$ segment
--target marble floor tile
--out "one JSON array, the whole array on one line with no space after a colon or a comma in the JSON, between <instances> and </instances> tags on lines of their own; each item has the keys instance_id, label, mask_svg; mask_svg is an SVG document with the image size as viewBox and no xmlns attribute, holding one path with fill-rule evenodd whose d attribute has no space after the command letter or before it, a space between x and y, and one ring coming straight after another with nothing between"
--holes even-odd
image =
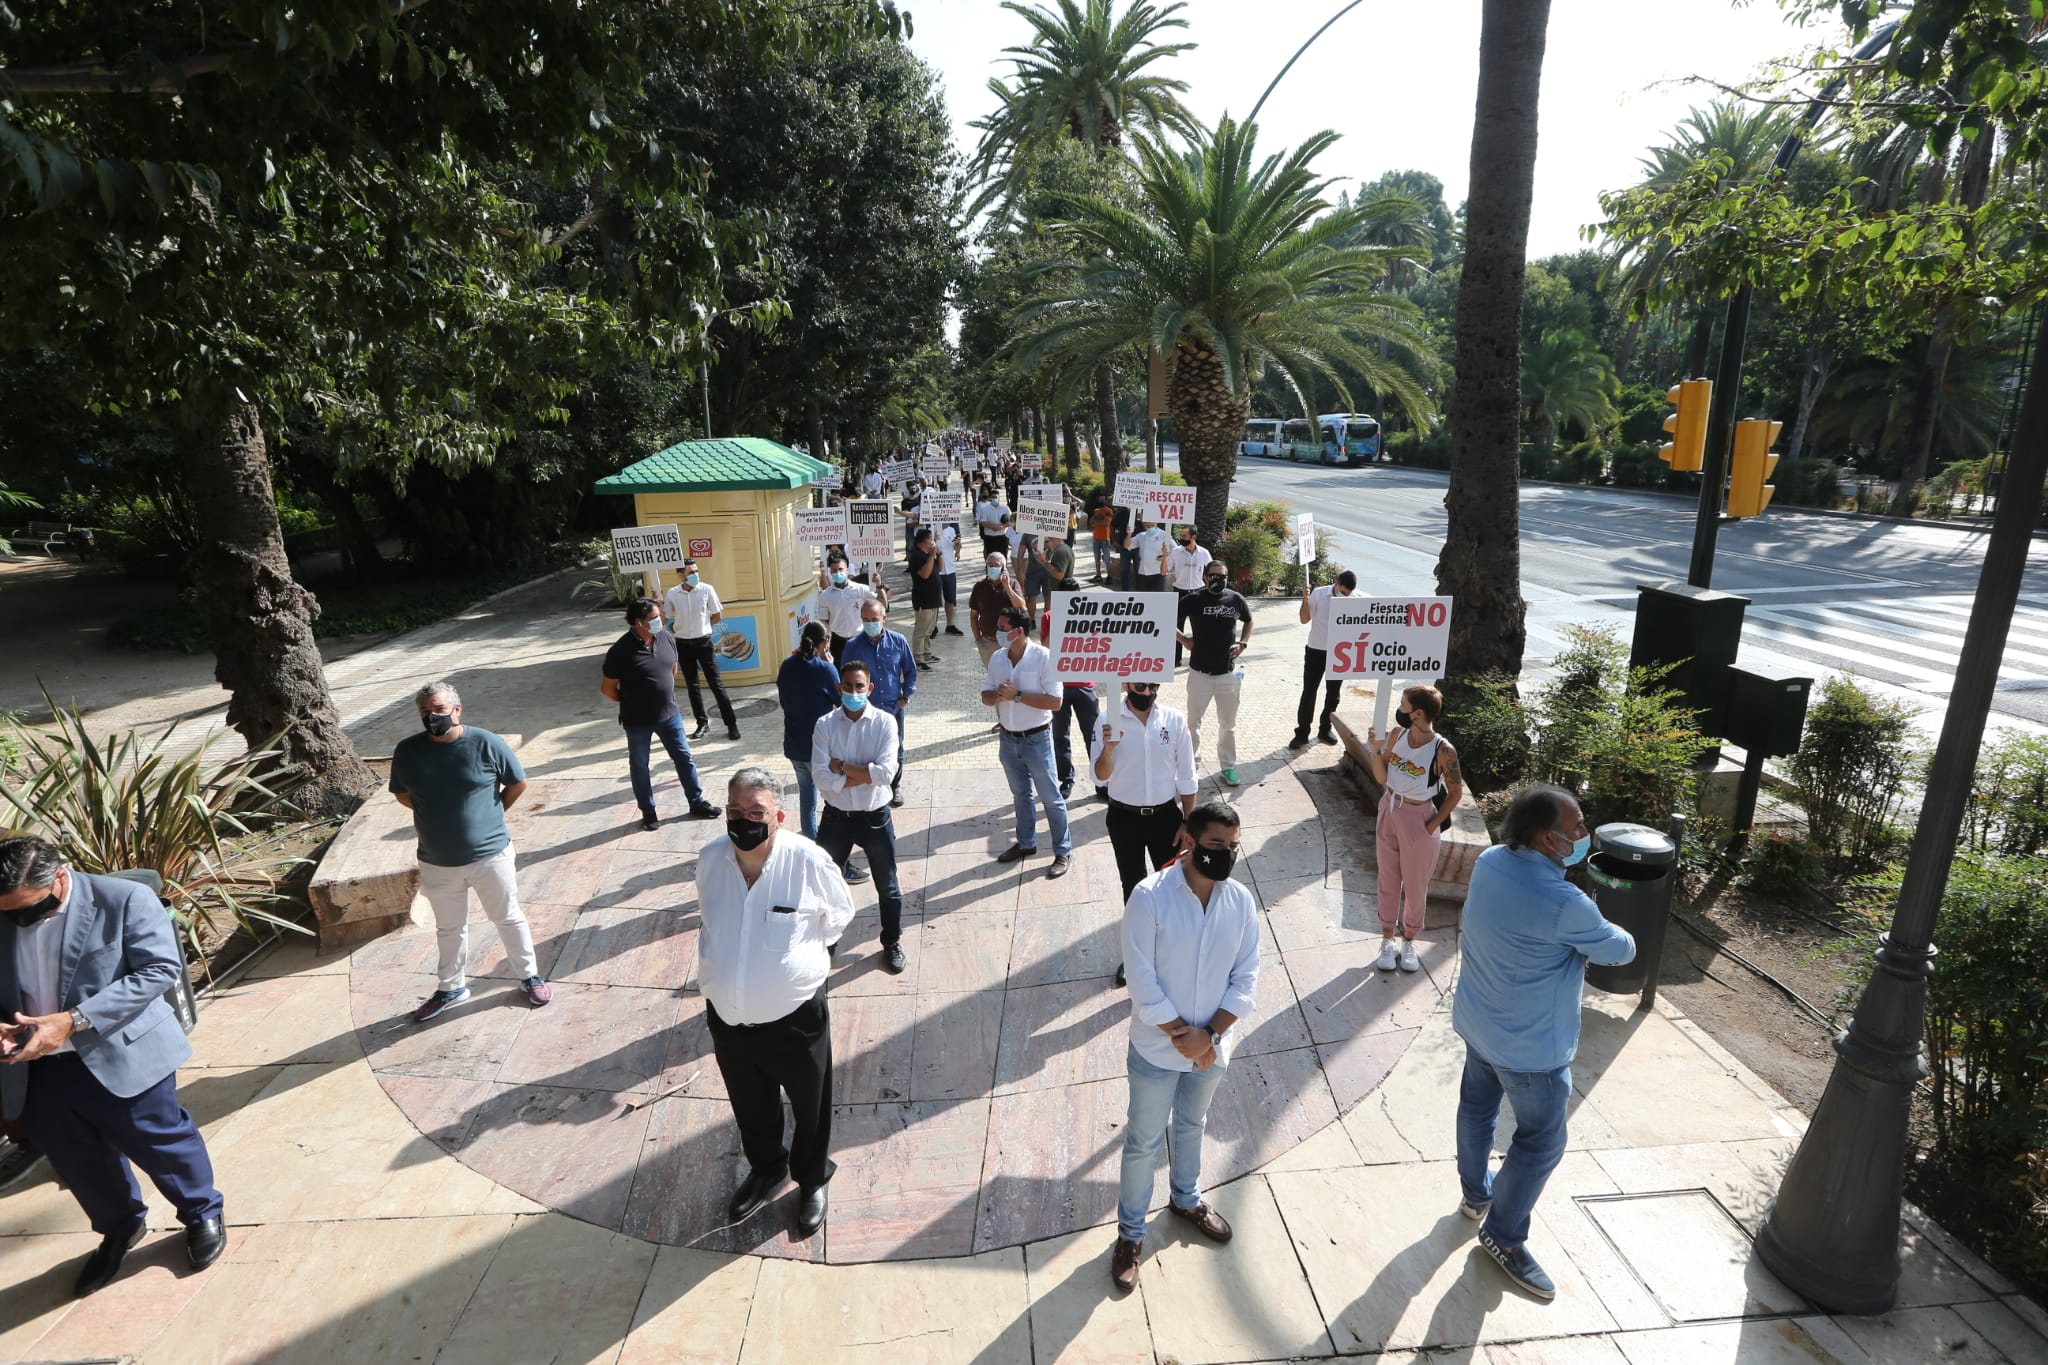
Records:
<instances>
[{"instance_id":1,"label":"marble floor tile","mask_svg":"<svg viewBox=\"0 0 2048 1365\"><path fill-rule=\"evenodd\" d=\"M1140 1283L1158 1355L1188 1365L1217 1365L1222 1362L1330 1357L1334 1352L1316 1301L1295 1257L1271 1253L1284 1245L1288 1234L1264 1178L1255 1177L1205 1194L1207 1201L1233 1226L1233 1242L1221 1247L1205 1240L1183 1221L1164 1214L1155 1216L1147 1243L1152 1252L1142 1267Z\"/></svg>"},{"instance_id":2,"label":"marble floor tile","mask_svg":"<svg viewBox=\"0 0 2048 1365\"><path fill-rule=\"evenodd\" d=\"M1225 1081L1218 1087L1207 1116L1203 1168L1205 1184L1216 1185L1259 1169L1320 1130L1336 1125L1339 1112L1313 1049L1304 1048L1293 1051L1232 1058Z\"/></svg>"},{"instance_id":3,"label":"marble floor tile","mask_svg":"<svg viewBox=\"0 0 2048 1365\"><path fill-rule=\"evenodd\" d=\"M648 1111L638 1095L540 1085L498 1085L477 1110L460 1153L464 1163L492 1180L559 1212L611 1229L620 1225L648 1131Z\"/></svg>"},{"instance_id":4,"label":"marble floor tile","mask_svg":"<svg viewBox=\"0 0 2048 1365\"><path fill-rule=\"evenodd\" d=\"M985 1250L1057 1235L1111 1219L1116 1202L1123 1131L1128 1109L1128 1086L1119 1078L1049 1090L1029 1090L996 1097L991 1109L990 1138L982 1172L975 1246Z\"/></svg>"},{"instance_id":5,"label":"marble floor tile","mask_svg":"<svg viewBox=\"0 0 2048 1365\"><path fill-rule=\"evenodd\" d=\"M821 1267L775 1262L764 1265L756 1287L754 1307L740 1365L959 1365L1031 1365L1032 1354L1021 1249L1013 1249L929 1264L881 1264Z\"/></svg>"},{"instance_id":6,"label":"marble floor tile","mask_svg":"<svg viewBox=\"0 0 2048 1365\"><path fill-rule=\"evenodd\" d=\"M1418 1035L1418 1029L1406 1029L1388 1033L1372 1033L1332 1043L1319 1044L1317 1050L1336 1105L1340 1111L1349 1110L1380 1086L1393 1071Z\"/></svg>"},{"instance_id":7,"label":"marble floor tile","mask_svg":"<svg viewBox=\"0 0 2048 1365\"><path fill-rule=\"evenodd\" d=\"M1925 1362L2002 1361L2003 1353L1953 1308L1937 1306L1901 1309L1876 1317L1835 1316L1830 1320L1868 1356L1872 1365L1921 1365Z\"/></svg>"},{"instance_id":8,"label":"marble floor tile","mask_svg":"<svg viewBox=\"0 0 2048 1365\"><path fill-rule=\"evenodd\" d=\"M774 1199L742 1224L727 1226L724 1210L732 1195L749 1173L731 1108L725 1101L678 1097L658 1101L650 1107L645 1149L638 1166L622 1224L625 1233L652 1241L707 1251L748 1252L761 1256L824 1260L830 1227L805 1243L793 1240L798 1187L786 1181Z\"/></svg>"},{"instance_id":9,"label":"marble floor tile","mask_svg":"<svg viewBox=\"0 0 2048 1365\"><path fill-rule=\"evenodd\" d=\"M1257 1009L1248 1020L1236 1027L1243 1034L1237 1042L1234 1055L1248 1056L1289 1050L1309 1046L1312 1041L1284 961L1278 952L1261 953L1257 993Z\"/></svg>"},{"instance_id":10,"label":"marble floor tile","mask_svg":"<svg viewBox=\"0 0 2048 1365\"><path fill-rule=\"evenodd\" d=\"M1326 870L1326 847L1323 828L1317 820L1296 818L1289 823L1271 826L1248 826L1243 829L1240 850L1241 864L1261 887L1324 874Z\"/></svg>"},{"instance_id":11,"label":"marble floor tile","mask_svg":"<svg viewBox=\"0 0 2048 1365\"><path fill-rule=\"evenodd\" d=\"M1374 968L1379 951L1377 943L1360 941L1283 954L1311 1035L1317 1043L1333 1043L1371 1034L1418 1028L1435 1008L1440 994L1426 973L1379 972Z\"/></svg>"},{"instance_id":12,"label":"marble floor tile","mask_svg":"<svg viewBox=\"0 0 2048 1365\"><path fill-rule=\"evenodd\" d=\"M1604 1233L1628 1267L1650 1289L1672 1320L1682 1323L1802 1312L1807 1306L1800 1297L1764 1268L1743 1228L1705 1191L1670 1192L1580 1200L1580 1208Z\"/></svg>"},{"instance_id":13,"label":"marble floor tile","mask_svg":"<svg viewBox=\"0 0 2048 1365\"><path fill-rule=\"evenodd\" d=\"M595 895L585 905L586 910L633 907L674 912L694 908L694 859L687 854L614 848L609 863Z\"/></svg>"},{"instance_id":14,"label":"marble floor tile","mask_svg":"<svg viewBox=\"0 0 2048 1365\"><path fill-rule=\"evenodd\" d=\"M995 1080L997 1095L1027 1088L1047 1088L1123 1077L1126 1073L1130 1010L1129 995L1114 988L1110 977L1010 989L1006 995Z\"/></svg>"},{"instance_id":15,"label":"marble floor tile","mask_svg":"<svg viewBox=\"0 0 2048 1365\"><path fill-rule=\"evenodd\" d=\"M598 898L613 852L609 846L602 845L595 847L573 847L545 857L522 857L517 864L522 899L542 903L586 907Z\"/></svg>"},{"instance_id":16,"label":"marble floor tile","mask_svg":"<svg viewBox=\"0 0 2048 1365\"><path fill-rule=\"evenodd\" d=\"M1870 1358L1829 1319L1813 1317L1797 1319L1770 1319L1685 1326L1620 1334L1612 1339L1629 1365L1870 1365ZM1924 1363L1935 1358L1923 1355L1914 1359Z\"/></svg>"},{"instance_id":17,"label":"marble floor tile","mask_svg":"<svg viewBox=\"0 0 2048 1365\"><path fill-rule=\"evenodd\" d=\"M207 1276L191 1271L182 1228L150 1234L126 1256L117 1279L85 1300L74 1299L72 1285L87 1256L100 1240L88 1232L51 1236L10 1235L0 1239L0 1359L52 1361L142 1357L160 1333L203 1288Z\"/></svg>"},{"instance_id":18,"label":"marble floor tile","mask_svg":"<svg viewBox=\"0 0 2048 1365\"><path fill-rule=\"evenodd\" d=\"M1507 1343L1490 1343L1480 1349L1479 1358L1485 1365L1629 1365L1612 1338L1601 1336L1585 1336Z\"/></svg>"},{"instance_id":19,"label":"marble floor tile","mask_svg":"<svg viewBox=\"0 0 2048 1365\"><path fill-rule=\"evenodd\" d=\"M1001 989L1005 986L1014 929L1014 910L967 914L945 914L925 919L920 949L921 957L917 987L922 994Z\"/></svg>"},{"instance_id":20,"label":"marble floor tile","mask_svg":"<svg viewBox=\"0 0 2048 1365\"><path fill-rule=\"evenodd\" d=\"M1262 1173L1335 1169L1365 1164L1344 1123L1336 1120L1260 1167Z\"/></svg>"},{"instance_id":21,"label":"marble floor tile","mask_svg":"<svg viewBox=\"0 0 2048 1365\"><path fill-rule=\"evenodd\" d=\"M1284 951L1300 952L1343 943L1378 942L1381 932L1373 899L1327 887L1321 874L1311 877L1282 880L1260 885L1272 945Z\"/></svg>"},{"instance_id":22,"label":"marble floor tile","mask_svg":"<svg viewBox=\"0 0 2048 1365\"><path fill-rule=\"evenodd\" d=\"M1025 861L1026 870L1019 888L1017 909L1034 913L1069 907L1087 907L1108 903L1121 889L1112 869L1106 884L1100 878L1101 864L1096 860L1070 859L1068 872L1058 879L1047 876L1051 861L1049 853ZM1077 846L1084 835L1078 828L1070 831L1070 837Z\"/></svg>"},{"instance_id":23,"label":"marble floor tile","mask_svg":"<svg viewBox=\"0 0 2048 1365\"><path fill-rule=\"evenodd\" d=\"M1005 1003L1005 992L979 991L918 996L912 1046L910 1094L911 1101L966 1100L992 1093Z\"/></svg>"},{"instance_id":24,"label":"marble floor tile","mask_svg":"<svg viewBox=\"0 0 2048 1365\"><path fill-rule=\"evenodd\" d=\"M1121 920L1114 903L1105 896L1063 907L1025 910L1017 916L1011 950L1008 983L1012 989L1076 980L1113 977L1121 955Z\"/></svg>"},{"instance_id":25,"label":"marble floor tile","mask_svg":"<svg viewBox=\"0 0 2048 1365\"><path fill-rule=\"evenodd\" d=\"M849 995L829 1002L833 1055L833 1099L836 1104L902 1103L909 1095L917 999L909 996Z\"/></svg>"},{"instance_id":26,"label":"marble floor tile","mask_svg":"<svg viewBox=\"0 0 2048 1365\"><path fill-rule=\"evenodd\" d=\"M362 1055L351 1028L349 977L324 973L315 975L248 979L210 997L192 1038L196 1063L207 1066L248 1066L273 1064L347 1063Z\"/></svg>"},{"instance_id":27,"label":"marble floor tile","mask_svg":"<svg viewBox=\"0 0 2048 1365\"><path fill-rule=\"evenodd\" d=\"M906 906L899 941L906 958L906 970L898 976L885 971L881 954L879 915L871 911L858 913L840 939L828 986L831 998L858 995L909 996L917 992L923 971L923 947L924 927L922 917Z\"/></svg>"},{"instance_id":28,"label":"marble floor tile","mask_svg":"<svg viewBox=\"0 0 2048 1365\"><path fill-rule=\"evenodd\" d=\"M972 1249L979 1182L989 1122L990 1100L845 1106L834 1110L833 1150L838 1169L831 1186L829 1254L835 1263L967 1255Z\"/></svg>"},{"instance_id":29,"label":"marble floor tile","mask_svg":"<svg viewBox=\"0 0 2048 1365\"><path fill-rule=\"evenodd\" d=\"M1033 1359L1040 1365L1153 1365L1156 1359L1142 1293L1124 1294L1115 1289L1109 1275L1115 1236L1109 1228L1094 1228L1024 1246L1028 1268Z\"/></svg>"},{"instance_id":30,"label":"marble floor tile","mask_svg":"<svg viewBox=\"0 0 2048 1365\"><path fill-rule=\"evenodd\" d=\"M1987 1301L1955 1304L1953 1309L1970 1327L2013 1362L2048 1361L2048 1338L2003 1302Z\"/></svg>"},{"instance_id":31,"label":"marble floor tile","mask_svg":"<svg viewBox=\"0 0 2048 1365\"><path fill-rule=\"evenodd\" d=\"M250 980L274 977L336 974L345 975L350 967L350 955L346 949L323 949L312 933L287 933L272 946L261 951L244 971L244 978Z\"/></svg>"},{"instance_id":32,"label":"marble floor tile","mask_svg":"<svg viewBox=\"0 0 2048 1365\"><path fill-rule=\"evenodd\" d=\"M551 979L558 982L681 990L694 971L698 930L695 918L670 910L621 905L587 910L578 916Z\"/></svg>"},{"instance_id":33,"label":"marble floor tile","mask_svg":"<svg viewBox=\"0 0 2048 1365\"><path fill-rule=\"evenodd\" d=\"M659 1246L617 1365L730 1365L739 1359L762 1260L671 1246Z\"/></svg>"},{"instance_id":34,"label":"marble floor tile","mask_svg":"<svg viewBox=\"0 0 2048 1365\"><path fill-rule=\"evenodd\" d=\"M1573 1075L1574 1086L1630 1147L1783 1137L1771 1110L1730 1070L1707 1056L1668 1019L1656 1012L1635 1012L1631 1000L1608 1001L1589 993Z\"/></svg>"},{"instance_id":35,"label":"marble floor tile","mask_svg":"<svg viewBox=\"0 0 2048 1365\"><path fill-rule=\"evenodd\" d=\"M1043 851L1016 864L1002 865L993 862L993 855L1009 845L1006 837L986 854L939 852L925 858L919 883L924 913L929 918L968 913L1014 913L1023 876L1035 866L1040 875L1050 863L1050 851Z\"/></svg>"},{"instance_id":36,"label":"marble floor tile","mask_svg":"<svg viewBox=\"0 0 2048 1365\"><path fill-rule=\"evenodd\" d=\"M395 1107L427 1138L444 1151L460 1156L467 1141L480 1108L498 1092L493 1082L393 1074L376 1074L376 1080Z\"/></svg>"},{"instance_id":37,"label":"marble floor tile","mask_svg":"<svg viewBox=\"0 0 2048 1365\"><path fill-rule=\"evenodd\" d=\"M517 1219L435 1360L437 1365L493 1365L516 1360L544 1360L559 1365L593 1365L614 1360L630 1326L654 1262L656 1248L644 1241L549 1212Z\"/></svg>"},{"instance_id":38,"label":"marble floor tile","mask_svg":"<svg viewBox=\"0 0 2048 1365\"><path fill-rule=\"evenodd\" d=\"M523 903L521 907L534 943L536 963L542 976L552 980L563 950L578 922L578 906ZM509 959L497 927L479 912L469 925L466 971L472 980L516 980L521 975ZM437 951L430 951L420 964L420 971L435 971Z\"/></svg>"},{"instance_id":39,"label":"marble floor tile","mask_svg":"<svg viewBox=\"0 0 2048 1365\"><path fill-rule=\"evenodd\" d=\"M471 984L471 997L425 1025L413 1022L412 1013L438 986L432 974L406 976L358 971L350 975L354 1020L362 1054L379 1074L402 1074L493 1081L532 1010L516 989L506 985Z\"/></svg>"},{"instance_id":40,"label":"marble floor tile","mask_svg":"<svg viewBox=\"0 0 2048 1365\"><path fill-rule=\"evenodd\" d=\"M700 993L681 996L678 1019L668 1034L663 1068L636 1092L648 1098L679 1092L693 1098L725 1099L727 1093L714 1054L707 1021L707 1002Z\"/></svg>"},{"instance_id":41,"label":"marble floor tile","mask_svg":"<svg viewBox=\"0 0 2048 1365\"><path fill-rule=\"evenodd\" d=\"M672 1030L680 1014L681 998L674 989L556 984L552 1004L534 1013L508 1052L496 1079L511 1084L541 1084L579 1089L618 1091L636 1090L662 1071Z\"/></svg>"}]
</instances>

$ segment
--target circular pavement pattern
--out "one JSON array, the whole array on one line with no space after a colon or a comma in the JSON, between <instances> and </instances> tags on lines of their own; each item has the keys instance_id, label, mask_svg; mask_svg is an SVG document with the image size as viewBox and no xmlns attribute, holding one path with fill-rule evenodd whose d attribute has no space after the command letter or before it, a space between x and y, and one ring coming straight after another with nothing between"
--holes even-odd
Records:
<instances>
[{"instance_id":1,"label":"circular pavement pattern","mask_svg":"<svg viewBox=\"0 0 2048 1365\"><path fill-rule=\"evenodd\" d=\"M1126 1101L1127 995L1115 987L1121 891L1096 799L1075 802L1073 872L1047 880L1048 852L1005 868L991 860L1011 839L1010 797L995 771L913 770L896 817L909 968L901 977L880 971L873 882L852 888L860 913L842 942L829 993L835 1056L831 1214L817 1237L794 1240L794 1186L742 1225L724 1226L723 1206L746 1172L696 989L694 854L723 824L675 820L643 833L622 782L540 779L512 815L521 893L555 1001L534 1011L515 990L494 926L475 912L468 932L472 998L424 1027L409 1014L434 989L435 933L418 925L356 949L351 968L353 1022L379 1083L421 1131L468 1166L545 1207L658 1243L840 1262L977 1254L1105 1223L1113 1219ZM1335 1120L1385 1077L1439 998L1456 950L1448 928L1425 935L1422 973L1379 975L1370 840L1355 797L1333 770L1275 764L1231 795L1246 822L1237 878L1254 888L1263 912L1258 1005L1209 1114L1203 1182L1212 1187L1263 1166Z\"/></svg>"}]
</instances>

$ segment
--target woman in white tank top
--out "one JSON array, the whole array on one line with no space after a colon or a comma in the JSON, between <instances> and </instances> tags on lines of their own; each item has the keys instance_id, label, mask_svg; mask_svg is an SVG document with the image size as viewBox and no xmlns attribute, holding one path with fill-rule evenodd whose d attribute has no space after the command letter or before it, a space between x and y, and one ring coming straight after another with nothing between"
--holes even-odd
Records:
<instances>
[{"instance_id":1,"label":"woman in white tank top","mask_svg":"<svg viewBox=\"0 0 2048 1365\"><path fill-rule=\"evenodd\" d=\"M1455 748L1433 728L1443 709L1442 695L1434 686L1416 685L1405 690L1395 717L1398 727L1383 740L1374 729L1366 750L1373 774L1384 790L1375 826L1378 875L1378 908L1384 941L1377 970L1421 970L1414 941L1423 928L1429 882L1437 861L1441 832L1464 793Z\"/></svg>"}]
</instances>

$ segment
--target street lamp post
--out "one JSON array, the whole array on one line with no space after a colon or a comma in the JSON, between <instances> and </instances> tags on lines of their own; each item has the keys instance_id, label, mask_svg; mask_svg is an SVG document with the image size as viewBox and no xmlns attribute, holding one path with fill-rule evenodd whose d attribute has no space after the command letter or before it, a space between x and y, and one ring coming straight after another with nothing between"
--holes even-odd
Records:
<instances>
[{"instance_id":1,"label":"street lamp post","mask_svg":"<svg viewBox=\"0 0 2048 1365\"><path fill-rule=\"evenodd\" d=\"M1280 82L1295 63L1321 35L1364 0L1350 0L1310 36L1279 71L1253 107L1245 122L1250 123L1255 122L1259 111Z\"/></svg>"}]
</instances>

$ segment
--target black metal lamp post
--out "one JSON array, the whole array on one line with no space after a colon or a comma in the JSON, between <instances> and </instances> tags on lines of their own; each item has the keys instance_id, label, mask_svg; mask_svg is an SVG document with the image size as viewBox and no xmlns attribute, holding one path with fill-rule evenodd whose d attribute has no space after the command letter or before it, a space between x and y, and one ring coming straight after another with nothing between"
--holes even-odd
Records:
<instances>
[{"instance_id":1,"label":"black metal lamp post","mask_svg":"<svg viewBox=\"0 0 2048 1365\"><path fill-rule=\"evenodd\" d=\"M2048 388L2037 369L2027 386L1948 706L1891 926L1878 952L1876 970L1847 1028L1834 1040L1839 1059L1756 1243L1762 1262L1791 1288L1828 1310L1860 1314L1881 1313L1893 1307L1900 1273L1899 1234L1910 1101L1914 1084L1926 1074L1924 1039L1928 982L1935 955L1933 932L1971 787L2048 472ZM2034 344L2038 353L2048 340L2048 314L2042 315Z\"/></svg>"}]
</instances>

